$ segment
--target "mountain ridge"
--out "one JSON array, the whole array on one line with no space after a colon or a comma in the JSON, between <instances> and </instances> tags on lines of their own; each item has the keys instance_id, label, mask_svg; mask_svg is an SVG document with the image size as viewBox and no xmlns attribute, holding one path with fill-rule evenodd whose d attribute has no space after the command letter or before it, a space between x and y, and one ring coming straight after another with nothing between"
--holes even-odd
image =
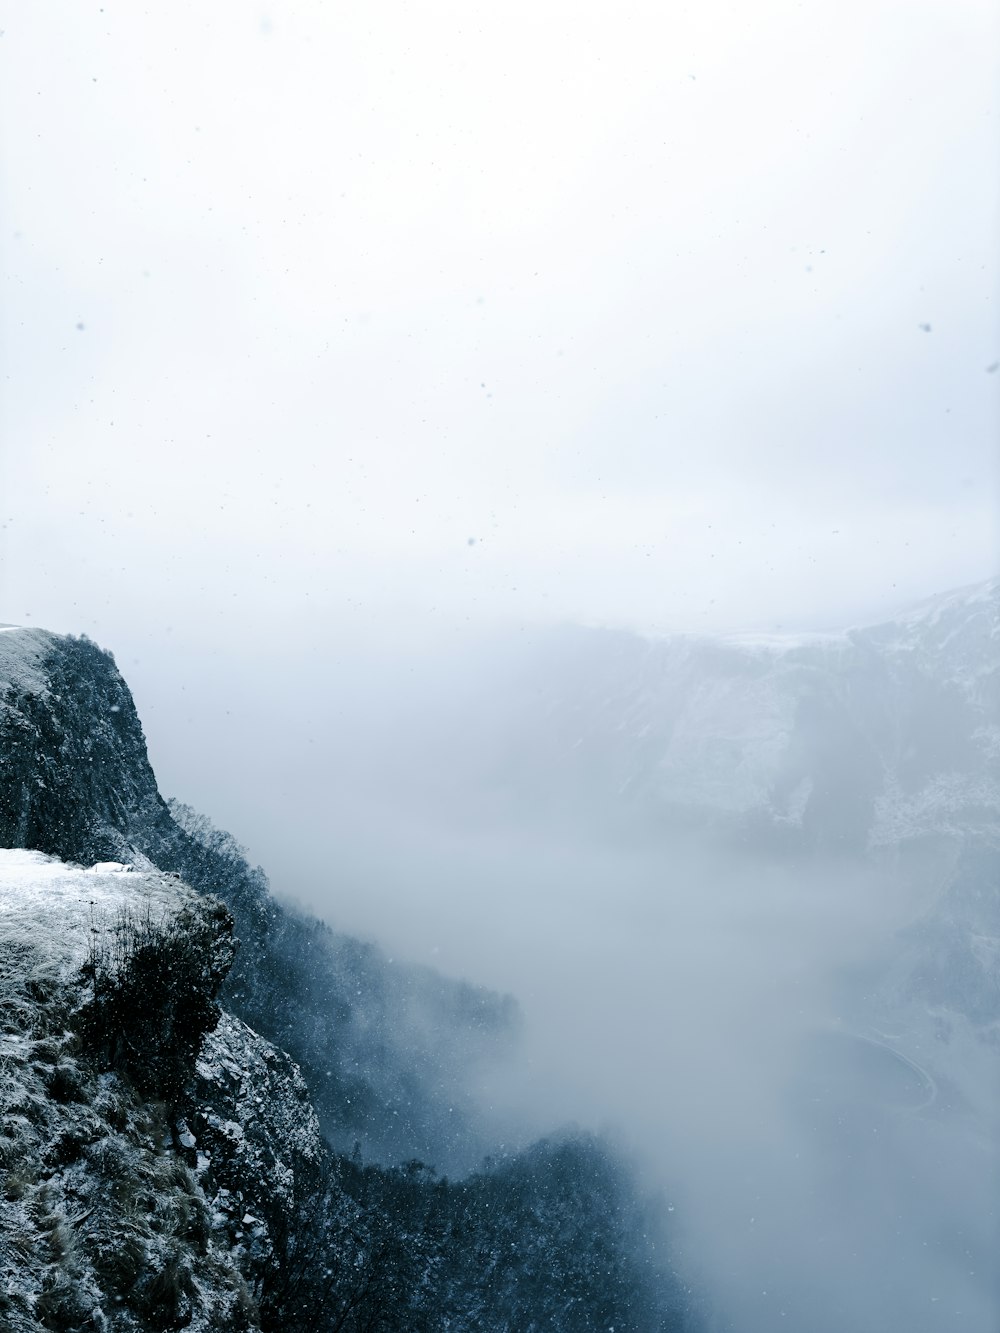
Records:
<instances>
[{"instance_id":1,"label":"mountain ridge","mask_svg":"<svg viewBox=\"0 0 1000 1333\"><path fill-rule=\"evenodd\" d=\"M469 743L452 756L459 778L451 785L457 801L470 773L481 778L501 800L507 791L544 808L557 800L607 824L619 820L636 835L704 827L717 837L793 850L817 846L861 852L901 837L945 835L959 803L963 818L988 828L1000 794L1000 582L995 580L935 597L895 619L834 634L787 640L685 635L648 639L618 631L549 630L524 655L511 679L530 682L530 690L515 691L503 677L490 693L500 717L486 720L478 697L466 710Z\"/></svg>"}]
</instances>

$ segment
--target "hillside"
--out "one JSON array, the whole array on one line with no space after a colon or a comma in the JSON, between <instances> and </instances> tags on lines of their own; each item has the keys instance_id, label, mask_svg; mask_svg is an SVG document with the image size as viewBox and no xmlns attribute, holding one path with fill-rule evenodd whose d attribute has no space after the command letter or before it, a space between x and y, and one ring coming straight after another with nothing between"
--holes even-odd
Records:
<instances>
[{"instance_id":1,"label":"hillside","mask_svg":"<svg viewBox=\"0 0 1000 1333\"><path fill-rule=\"evenodd\" d=\"M635 1333L698 1328L692 1295L673 1269L667 1216L608 1145L590 1136L560 1135L513 1154L499 1147L476 1172L460 1166L483 1138L463 1108L462 1071L511 1034L512 1002L421 969L397 969L382 954L278 905L232 841L185 807L168 807L158 794L131 698L110 657L86 641L8 629L0 637L6 683L0 713L0 841L26 847L0 854L0 941L2 1013L0 1315L13 1333L184 1328L299 1333L315 1330L553 1330L568 1333L614 1326ZM460 1164L457 1181L438 1174L442 1159Z\"/></svg>"},{"instance_id":2,"label":"hillside","mask_svg":"<svg viewBox=\"0 0 1000 1333\"><path fill-rule=\"evenodd\" d=\"M136 873L115 862L85 870L30 852L0 851L0 979L4 1192L0 1209L1 1313L10 1330L53 1328L258 1328L257 1303L275 1247L262 1218L279 1200L288 1208L321 1161L323 1141L301 1077L289 1059L231 1017L213 1028L182 1070L191 1096L173 1097L151 1051L109 1055L88 1038L86 1015L96 992L84 969L109 940L123 962L128 926L177 933L206 931L212 946L198 959L212 969L212 953L223 953L209 989L216 988L230 956L231 919L225 909L159 872ZM159 988L155 1029L144 1034L161 1055L182 1023L179 1006L171 1013L168 987ZM141 956L133 949L119 976Z\"/></svg>"},{"instance_id":3,"label":"hillside","mask_svg":"<svg viewBox=\"0 0 1000 1333\"><path fill-rule=\"evenodd\" d=\"M181 804L169 807L159 794L132 698L111 657L86 640L62 638L36 630L6 630L0 638L0 845L33 849L84 864L113 859L177 873L195 888L221 896L233 910L243 947L224 992L235 1013L290 1052L306 1071L327 1136L346 1149L359 1140L365 1151L388 1161L415 1154L447 1170L472 1167L490 1145L476 1126L466 1089L471 1065L505 1051L519 1020L514 1001L421 969L392 965L376 947L335 933L320 922L277 904L262 871L250 867L236 842Z\"/></svg>"}]
</instances>

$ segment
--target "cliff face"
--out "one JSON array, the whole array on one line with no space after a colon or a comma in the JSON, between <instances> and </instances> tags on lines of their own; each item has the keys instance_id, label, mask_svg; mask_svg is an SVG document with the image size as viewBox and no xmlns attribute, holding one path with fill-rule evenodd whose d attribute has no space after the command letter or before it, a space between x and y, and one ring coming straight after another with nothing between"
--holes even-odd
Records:
<instances>
[{"instance_id":1,"label":"cliff face","mask_svg":"<svg viewBox=\"0 0 1000 1333\"><path fill-rule=\"evenodd\" d=\"M289 1206L317 1169L322 1150L318 1124L300 1076L289 1058L229 1016L202 1044L196 1069L185 1070L191 1088L169 1102L148 1081L152 1065L145 1050L104 1051L87 1038L86 1014L93 1003L94 978L86 966L109 940L118 976L141 955L134 947L136 922L184 941L184 932L204 926L205 943L225 947L226 913L169 876L133 872L112 863L87 872L32 852L0 852L0 1052L2 1056L0 1151L3 1197L0 1203L0 1323L18 1333L47 1329L258 1329L258 1305L274 1252L264 1210ZM169 1042L185 997L164 977L146 1021L128 1028L132 1045Z\"/></svg>"},{"instance_id":2,"label":"cliff face","mask_svg":"<svg viewBox=\"0 0 1000 1333\"><path fill-rule=\"evenodd\" d=\"M518 1023L514 1001L419 969L391 966L380 952L282 906L271 897L263 871L250 867L237 843L187 807L162 800L148 760L143 732L129 691L111 656L87 640L56 636L40 630L9 629L0 632L0 845L32 849L82 864L116 859L176 873L196 889L222 897L233 912L242 946L223 994L234 1013L293 1055L307 1075L327 1137L347 1149L357 1140L367 1152L388 1161L416 1155L448 1170L471 1169L490 1146L477 1129L465 1088L470 1063L502 1053ZM447 1035L431 1046L431 1033Z\"/></svg>"},{"instance_id":3,"label":"cliff face","mask_svg":"<svg viewBox=\"0 0 1000 1333\"><path fill-rule=\"evenodd\" d=\"M31 848L87 863L114 858L129 847L129 829L165 830L169 819L146 756L143 733L127 687L110 659L88 640L64 639L41 630L7 629L0 634L0 841L3 845Z\"/></svg>"},{"instance_id":4,"label":"cliff face","mask_svg":"<svg viewBox=\"0 0 1000 1333\"><path fill-rule=\"evenodd\" d=\"M168 807L157 792L132 700L110 657L89 643L32 631L0 630L0 837L23 848L0 853L0 1322L14 1333L165 1330L383 1333L505 1333L512 1328L567 1333L610 1327L633 1333L699 1328L690 1293L671 1267L665 1215L642 1197L635 1179L599 1140L579 1136L548 1141L449 1183L434 1167L465 1170L484 1147L463 1107L462 1070L508 1038L515 1015L510 1001L419 969L390 968L381 953L279 906L232 840L183 806Z\"/></svg>"}]
</instances>

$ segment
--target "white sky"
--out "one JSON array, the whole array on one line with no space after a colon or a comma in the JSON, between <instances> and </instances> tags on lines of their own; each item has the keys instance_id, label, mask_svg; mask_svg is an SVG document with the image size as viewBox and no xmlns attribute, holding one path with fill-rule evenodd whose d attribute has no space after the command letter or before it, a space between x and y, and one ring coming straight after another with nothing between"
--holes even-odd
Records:
<instances>
[{"instance_id":1,"label":"white sky","mask_svg":"<svg viewBox=\"0 0 1000 1333\"><path fill-rule=\"evenodd\" d=\"M839 0L828 3L399 3L87 3L11 4L2 40L3 439L0 466L0 619L90 633L111 647L184 620L221 639L238 620L312 615L569 617L656 630L836 625L997 571L998 317L1000 9L992 0Z\"/></svg>"}]
</instances>

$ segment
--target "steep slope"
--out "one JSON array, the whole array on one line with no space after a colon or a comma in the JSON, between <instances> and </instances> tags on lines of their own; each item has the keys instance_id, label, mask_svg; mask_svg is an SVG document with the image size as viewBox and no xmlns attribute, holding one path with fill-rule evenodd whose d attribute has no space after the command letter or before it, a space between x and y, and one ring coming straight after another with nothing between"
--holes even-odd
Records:
<instances>
[{"instance_id":1,"label":"steep slope","mask_svg":"<svg viewBox=\"0 0 1000 1333\"><path fill-rule=\"evenodd\" d=\"M467 1093L470 1066L503 1050L517 1024L514 1001L422 970L391 965L378 949L335 933L321 923L275 903L262 870L251 868L233 840L184 806L168 807L158 792L132 698L111 657L89 642L21 629L0 633L0 845L25 847L87 864L107 859L152 864L226 900L233 911L244 947L227 984L226 997L238 1015L292 1053L307 1074L327 1136L345 1147L358 1140L367 1152L389 1161L416 1155L449 1170L472 1167L489 1145L475 1125Z\"/></svg>"},{"instance_id":2,"label":"steep slope","mask_svg":"<svg viewBox=\"0 0 1000 1333\"><path fill-rule=\"evenodd\" d=\"M574 1333L612 1326L637 1333L695 1328L689 1295L656 1248L663 1218L639 1198L633 1177L594 1139L551 1140L450 1185L418 1161L388 1170L337 1157L324 1146L303 1079L292 1060L228 1013L213 1013L188 1041L199 989L210 999L232 958L231 918L220 902L196 894L174 877L107 862L86 870L29 852L0 852L0 1324L13 1333L102 1330L127 1333L183 1328L214 1333L308 1333L328 1327L350 1333L451 1329L466 1333L518 1329Z\"/></svg>"},{"instance_id":3,"label":"steep slope","mask_svg":"<svg viewBox=\"0 0 1000 1333\"><path fill-rule=\"evenodd\" d=\"M239 1243L251 1225L242 1221L250 1206L275 1198L291 1204L297 1181L315 1171L323 1153L317 1122L300 1077L288 1059L234 1019L207 1037L201 1050L196 1091L197 1120L225 1126L231 1139L202 1137L212 1156L198 1150L183 1115L190 1098L164 1102L149 1053L138 1064L121 1051L110 1057L88 1040L86 1018L94 984L85 967L108 936L123 963L123 925L152 921L152 932L204 927L211 944L228 962L227 913L170 877L109 863L87 871L30 852L0 852L0 1025L3 1200L0 1204L0 1315L4 1327L27 1333L44 1328L165 1329L252 1329L260 1326L253 1286L260 1287L270 1240L264 1225L254 1223L257 1254ZM161 1006L155 1037L161 1054L179 1020L165 990L154 997ZM243 1088L242 1105L232 1106L228 1083L235 1068Z\"/></svg>"}]
</instances>

